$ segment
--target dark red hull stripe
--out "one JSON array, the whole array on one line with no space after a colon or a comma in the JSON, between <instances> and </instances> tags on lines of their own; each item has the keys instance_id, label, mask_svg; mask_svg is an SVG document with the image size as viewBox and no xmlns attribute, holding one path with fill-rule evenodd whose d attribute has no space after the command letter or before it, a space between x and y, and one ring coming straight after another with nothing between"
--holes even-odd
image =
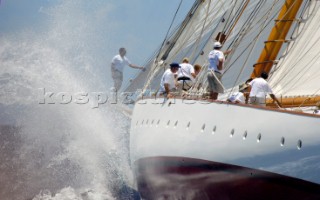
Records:
<instances>
[{"instance_id":1,"label":"dark red hull stripe","mask_svg":"<svg viewBox=\"0 0 320 200\"><path fill-rule=\"evenodd\" d=\"M139 160L135 162L135 172L137 177L138 189L141 195L145 199L222 199L300 199L298 200L306 199L320 199L320 185L299 179L268 172L260 170L197 159L178 157L152 157Z\"/></svg>"}]
</instances>

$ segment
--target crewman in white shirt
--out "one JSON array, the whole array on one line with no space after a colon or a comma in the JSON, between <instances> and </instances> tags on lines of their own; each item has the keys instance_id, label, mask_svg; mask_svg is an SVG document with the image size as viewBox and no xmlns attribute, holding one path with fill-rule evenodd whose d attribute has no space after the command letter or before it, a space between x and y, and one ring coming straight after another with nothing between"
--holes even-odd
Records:
<instances>
[{"instance_id":1,"label":"crewman in white shirt","mask_svg":"<svg viewBox=\"0 0 320 200\"><path fill-rule=\"evenodd\" d=\"M176 89L177 82L176 84L175 76L178 71L180 67L181 66L177 63L171 63L170 66L170 68L165 71L161 79L160 87L159 91L160 95L163 95L168 98L172 98L174 96L170 93Z\"/></svg>"},{"instance_id":2,"label":"crewman in white shirt","mask_svg":"<svg viewBox=\"0 0 320 200\"><path fill-rule=\"evenodd\" d=\"M126 65L127 65L132 68L138 69L145 70L145 68L132 64L125 55L126 55L126 49L122 47L122 48L119 49L119 54L113 57L112 61L111 62L111 70L112 76L114 83L114 90L119 91L119 90L121 87L123 80L123 70Z\"/></svg>"},{"instance_id":3,"label":"crewman in white shirt","mask_svg":"<svg viewBox=\"0 0 320 200\"><path fill-rule=\"evenodd\" d=\"M275 96L273 93L273 92L267 81L268 75L266 72L262 72L260 77L253 79L249 84L251 88L249 98L250 105L251 104L263 106L266 106L266 96L269 95L275 101L276 101L279 107L283 107L282 106L280 102Z\"/></svg>"}]
</instances>

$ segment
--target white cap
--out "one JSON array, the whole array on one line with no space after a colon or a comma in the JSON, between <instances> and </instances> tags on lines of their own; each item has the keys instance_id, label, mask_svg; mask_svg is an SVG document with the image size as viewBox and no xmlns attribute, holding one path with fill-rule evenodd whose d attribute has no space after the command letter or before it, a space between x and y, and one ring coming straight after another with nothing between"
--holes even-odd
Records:
<instances>
[{"instance_id":1,"label":"white cap","mask_svg":"<svg viewBox=\"0 0 320 200\"><path fill-rule=\"evenodd\" d=\"M214 42L213 48L221 48L222 46L220 42Z\"/></svg>"}]
</instances>

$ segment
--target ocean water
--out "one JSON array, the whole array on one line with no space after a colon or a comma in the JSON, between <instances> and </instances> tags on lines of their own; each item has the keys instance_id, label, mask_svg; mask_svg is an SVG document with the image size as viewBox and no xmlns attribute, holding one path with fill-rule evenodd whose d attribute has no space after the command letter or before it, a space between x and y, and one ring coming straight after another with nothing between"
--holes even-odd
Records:
<instances>
[{"instance_id":1,"label":"ocean water","mask_svg":"<svg viewBox=\"0 0 320 200\"><path fill-rule=\"evenodd\" d=\"M129 131L130 119L121 113L116 107L114 96L109 90L110 86L109 76L105 57L108 52L101 52L100 42L106 42L110 39L104 34L108 28L96 26L106 17L104 7L97 3L88 8L85 1L76 1L60 2L49 8L42 8L37 12L46 17L41 23L35 22L34 28L31 21L29 26L12 33L0 35L0 172L0 200L75 200L138 199L138 194L134 191L135 186L129 159ZM90 9L96 9L93 16L88 15Z\"/></svg>"}]
</instances>

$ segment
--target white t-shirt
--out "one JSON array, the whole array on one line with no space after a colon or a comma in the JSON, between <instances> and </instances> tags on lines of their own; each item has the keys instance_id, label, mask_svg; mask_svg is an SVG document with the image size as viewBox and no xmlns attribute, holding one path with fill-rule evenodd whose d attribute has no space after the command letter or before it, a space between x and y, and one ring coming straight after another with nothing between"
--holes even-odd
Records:
<instances>
[{"instance_id":1,"label":"white t-shirt","mask_svg":"<svg viewBox=\"0 0 320 200\"><path fill-rule=\"evenodd\" d=\"M224 64L225 58L224 53L222 51L218 50L213 50L209 53L208 57L209 63L208 70L211 70L220 72L222 74L224 71L224 67L223 65L222 70L218 70L219 60L222 59Z\"/></svg>"},{"instance_id":2,"label":"white t-shirt","mask_svg":"<svg viewBox=\"0 0 320 200\"><path fill-rule=\"evenodd\" d=\"M123 67L124 69L125 65L129 65L132 63L127 59L128 58L124 56L124 57L119 56L121 55L118 55L114 56L111 62L114 65L115 69L121 72L123 72Z\"/></svg>"},{"instance_id":3,"label":"white t-shirt","mask_svg":"<svg viewBox=\"0 0 320 200\"><path fill-rule=\"evenodd\" d=\"M181 77L189 77L191 79L193 78L191 74L196 72L194 72L194 68L191 64L187 63L180 63L182 64L178 64L182 67L180 68L179 69L178 74L178 78Z\"/></svg>"},{"instance_id":4,"label":"white t-shirt","mask_svg":"<svg viewBox=\"0 0 320 200\"><path fill-rule=\"evenodd\" d=\"M164 84L169 84L169 90L171 90L175 88L176 86L175 87L175 82L174 73L171 72L171 69L167 69L164 73L161 79L160 88L159 92L165 92Z\"/></svg>"},{"instance_id":5,"label":"white t-shirt","mask_svg":"<svg viewBox=\"0 0 320 200\"><path fill-rule=\"evenodd\" d=\"M245 103L245 98L243 93L241 92L236 92L232 94L228 99L230 101L234 103L237 101L241 103Z\"/></svg>"},{"instance_id":6,"label":"white t-shirt","mask_svg":"<svg viewBox=\"0 0 320 200\"><path fill-rule=\"evenodd\" d=\"M249 84L250 85L251 85L250 97L254 97L265 98L268 94L272 94L273 93L271 88L266 80L260 77L252 80Z\"/></svg>"}]
</instances>

